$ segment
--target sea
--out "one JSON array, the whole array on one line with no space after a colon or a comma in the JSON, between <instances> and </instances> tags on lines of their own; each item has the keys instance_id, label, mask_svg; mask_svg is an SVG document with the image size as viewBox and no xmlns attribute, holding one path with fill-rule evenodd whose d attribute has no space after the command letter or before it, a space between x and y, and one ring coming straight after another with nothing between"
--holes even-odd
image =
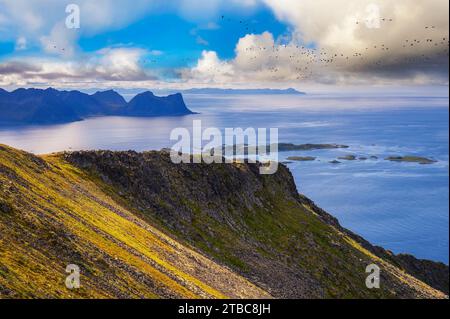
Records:
<instances>
[{"instance_id":1,"label":"sea","mask_svg":"<svg viewBox=\"0 0 450 319\"><path fill-rule=\"evenodd\" d=\"M304 95L210 95L194 94L185 96L186 105L198 114L180 117L141 118L119 117L100 117L67 124L39 126L0 126L0 143L5 144L37 154L43 154L60 151L101 149L146 151L171 147L176 142L169 139L174 128L186 128L192 132L193 120L200 120L203 128L217 128L223 132L227 128L278 128L279 142L299 144L341 144L350 146L345 149L279 152L279 162L286 162L295 179L298 190L328 212L338 218L342 225L373 243L397 253L408 253L420 258L448 263L449 255L449 103L448 96L416 96L412 94L368 95L315 93ZM435 164L423 165L418 163L392 162L384 159L390 156L403 156L407 155L419 156L437 160ZM286 160L292 156L316 156L316 161L298 162ZM340 164L329 163L347 154L368 159L351 161L339 160Z\"/></svg>"}]
</instances>

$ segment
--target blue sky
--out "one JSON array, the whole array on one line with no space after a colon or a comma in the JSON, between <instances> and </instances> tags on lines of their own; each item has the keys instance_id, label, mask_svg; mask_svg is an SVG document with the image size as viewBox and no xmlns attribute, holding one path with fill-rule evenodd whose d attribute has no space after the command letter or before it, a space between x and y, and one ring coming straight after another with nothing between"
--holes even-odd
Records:
<instances>
[{"instance_id":1,"label":"blue sky","mask_svg":"<svg viewBox=\"0 0 450 319\"><path fill-rule=\"evenodd\" d=\"M0 87L34 86L99 87L177 87L216 86L285 87L362 85L366 86L383 85L413 86L448 85L448 0L431 0L424 2L409 0L388 1L348 0L211 0L207 2L198 0L136 0L132 2L123 0L79 1L53 0L0 0ZM64 22L67 17L66 5L75 3L80 10L80 29L68 29ZM369 25L367 21L379 21L377 28Z\"/></svg>"},{"instance_id":2,"label":"blue sky","mask_svg":"<svg viewBox=\"0 0 450 319\"><path fill-rule=\"evenodd\" d=\"M235 12L218 13L207 19L200 19L200 21L192 21L176 14L170 13L157 13L145 16L121 29L103 32L94 35L81 33L78 43L80 49L84 52L94 52L106 47L114 46L146 48L150 51L163 51L165 58L156 59L159 65L166 66L179 66L195 62L200 57L203 50L211 48L218 52L219 57L228 59L233 57L236 43L242 37L249 33L260 33L269 30L277 37L288 34L289 26L285 23L278 21L268 8L261 7L246 14ZM10 38L0 42L0 56L5 57L24 55L39 55L41 51L39 45L30 45L26 50L19 52L15 51L16 38ZM207 42L199 43L199 37Z\"/></svg>"},{"instance_id":3,"label":"blue sky","mask_svg":"<svg viewBox=\"0 0 450 319\"><path fill-rule=\"evenodd\" d=\"M159 51L164 52L164 58L155 59L163 66L179 66L196 62L203 50L210 48L215 50L220 58L227 59L233 58L235 46L239 38L243 37L248 33L261 33L267 30L271 30L275 37L288 34L289 26L284 23L277 21L272 12L262 8L249 15L239 15L238 12L230 13L225 16L217 15L204 22L196 23L174 14L157 14L146 17L122 29L104 33L95 36L81 38L79 44L83 51L96 51L104 47L120 44L126 39L126 45L146 48L151 51ZM199 43L199 37L206 42Z\"/></svg>"}]
</instances>

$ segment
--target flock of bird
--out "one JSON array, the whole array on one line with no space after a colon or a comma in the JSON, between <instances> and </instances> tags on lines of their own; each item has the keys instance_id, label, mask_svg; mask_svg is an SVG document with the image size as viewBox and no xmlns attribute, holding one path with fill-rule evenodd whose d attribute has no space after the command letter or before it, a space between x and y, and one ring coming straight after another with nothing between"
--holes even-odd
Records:
<instances>
[{"instance_id":1,"label":"flock of bird","mask_svg":"<svg viewBox=\"0 0 450 319\"><path fill-rule=\"evenodd\" d=\"M249 62L254 64L258 69L267 71L275 77L283 75L282 69L294 70L298 80L310 77L318 67L329 66L333 65L337 67L353 64L363 63L379 67L396 63L395 59L401 59L401 63L412 63L433 61L436 57L449 57L449 41L447 37L438 37L435 32L436 25L428 25L423 27L428 35L424 38L416 38L406 39L399 43L388 45L384 43L375 43L355 52L337 52L331 49L317 48L312 46L288 44L275 44L271 46L247 46L244 53ZM241 20L234 20L222 15L221 20L225 22L238 24L245 34L257 34L253 22ZM145 64L157 64L159 59L141 59L139 62ZM379 23L392 23L394 18L381 18ZM213 73L221 71L220 67L212 66L208 71ZM355 21L356 25L361 25L370 21ZM65 48L60 48L61 52L65 53ZM53 49L58 50L56 44ZM395 50L396 54L390 53Z\"/></svg>"},{"instance_id":2,"label":"flock of bird","mask_svg":"<svg viewBox=\"0 0 450 319\"><path fill-rule=\"evenodd\" d=\"M390 45L383 43L374 43L354 52L336 52L336 50L289 44L276 44L269 47L265 46L250 46L246 48L244 53L248 59L249 63L261 64L259 68L265 68L270 73L272 73L274 78L278 76L278 72L282 76L287 74L280 71L284 68L289 68L290 71L295 70L297 80L304 79L312 75L317 67L336 65L336 67L352 64L356 66L360 63L370 66L379 67L392 65L396 63L410 63L427 62L432 61L439 57L448 57L449 53L449 41L447 37L440 37L436 35L436 25L428 25L423 28L428 31L425 38L418 38L406 39L401 43L393 43L390 40ZM389 27L388 24L394 22L394 18L380 18L381 27ZM251 23L246 21L239 20L238 23L243 26L245 32L251 29ZM356 25L361 25L371 21L355 21ZM221 19L232 23L232 19L222 16ZM219 67L215 70L213 66L209 71L220 71ZM391 52L395 50L395 54Z\"/></svg>"}]
</instances>

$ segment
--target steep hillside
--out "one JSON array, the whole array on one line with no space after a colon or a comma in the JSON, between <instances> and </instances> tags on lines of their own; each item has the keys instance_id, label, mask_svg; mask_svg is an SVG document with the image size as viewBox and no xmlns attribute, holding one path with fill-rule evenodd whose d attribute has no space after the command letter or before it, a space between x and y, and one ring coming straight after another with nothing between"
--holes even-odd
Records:
<instances>
[{"instance_id":1,"label":"steep hillside","mask_svg":"<svg viewBox=\"0 0 450 319\"><path fill-rule=\"evenodd\" d=\"M101 191L98 185L90 181L84 173L56 157L41 158L0 145L0 298L226 298L269 298L268 294L240 276L172 239L133 214ZM81 290L68 290L65 286L65 267L70 264L77 264L81 269Z\"/></svg>"},{"instance_id":2,"label":"steep hillside","mask_svg":"<svg viewBox=\"0 0 450 319\"><path fill-rule=\"evenodd\" d=\"M280 166L276 175L260 175L258 165L241 163L226 165L187 164L177 165L172 164L168 153L154 152L141 153L129 152L77 152L64 155L65 159L93 176L93 182L109 184L103 189L150 223L159 225L182 240L200 249L203 253L228 266L277 297L293 298L403 297L408 298L439 297L443 295L405 272L374 252L375 248L361 238L341 228L336 220L308 199L298 194L291 174L285 166ZM366 267L374 262L381 268L381 289L370 290L365 287ZM444 273L448 274L448 267L444 266Z\"/></svg>"},{"instance_id":3,"label":"steep hillside","mask_svg":"<svg viewBox=\"0 0 450 319\"><path fill-rule=\"evenodd\" d=\"M180 298L223 298L227 297L276 298L446 298L444 294L406 273L364 240L340 227L336 220L297 192L290 172L282 165L276 175L259 175L258 165L245 163L205 165L201 164L174 165L166 152L76 152L38 157L0 145L0 294L1 298L34 297L52 297ZM82 289L70 291L64 287L65 267L69 264L78 264L82 270ZM366 289L366 266L373 263L381 267L381 289Z\"/></svg>"}]
</instances>

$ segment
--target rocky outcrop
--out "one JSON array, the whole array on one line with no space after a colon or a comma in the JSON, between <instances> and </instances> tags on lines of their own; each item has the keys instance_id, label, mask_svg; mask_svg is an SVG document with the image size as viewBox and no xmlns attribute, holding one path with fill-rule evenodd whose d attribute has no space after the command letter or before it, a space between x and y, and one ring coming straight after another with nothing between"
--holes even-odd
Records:
<instances>
[{"instance_id":1,"label":"rocky outcrop","mask_svg":"<svg viewBox=\"0 0 450 319\"><path fill-rule=\"evenodd\" d=\"M418 275L387 257L387 252L382 253L362 238L341 227L336 219L316 206L312 201L299 194L289 171L283 164L275 175L260 175L258 164L239 163L229 164L172 164L168 152L148 152L144 153L99 151L66 153L64 159L108 186L107 191L128 205L148 222L153 223L173 234L180 240L199 249L202 253L227 266L276 297L285 298L437 298L446 296L418 279ZM369 289L365 286L366 266L376 263L381 269L382 289ZM427 276L421 277L432 285ZM436 268L432 267L428 270L433 273Z\"/></svg>"},{"instance_id":2,"label":"rocky outcrop","mask_svg":"<svg viewBox=\"0 0 450 319\"><path fill-rule=\"evenodd\" d=\"M139 116L143 117L152 116L177 116L193 114L185 105L182 95L179 93L167 96L168 97L158 97L150 92L146 92L139 94L132 99L120 114L130 116Z\"/></svg>"}]
</instances>

